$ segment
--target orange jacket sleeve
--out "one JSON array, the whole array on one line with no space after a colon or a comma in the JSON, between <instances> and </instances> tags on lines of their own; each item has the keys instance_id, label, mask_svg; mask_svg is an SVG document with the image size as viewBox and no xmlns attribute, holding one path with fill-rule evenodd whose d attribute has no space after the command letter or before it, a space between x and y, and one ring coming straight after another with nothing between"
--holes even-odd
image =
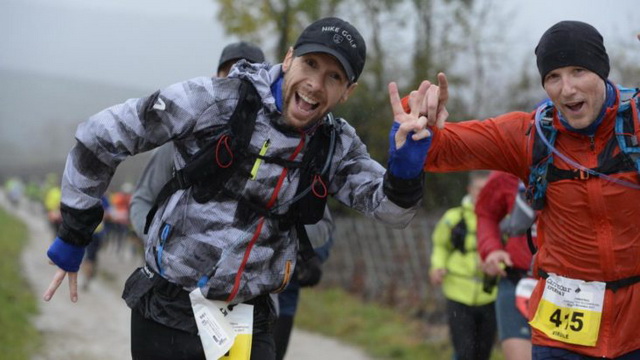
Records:
<instances>
[{"instance_id":1,"label":"orange jacket sleeve","mask_svg":"<svg viewBox=\"0 0 640 360\"><path fill-rule=\"evenodd\" d=\"M483 169L490 170L498 170L514 174L525 181L528 174L528 167L530 156L528 149L530 128L533 123L534 113L516 112L511 112L496 117L483 120L473 120L458 122L447 122L443 129L432 127L433 138L425 166L425 171L438 172L466 171ZM408 96L401 100L405 111L409 111Z\"/></svg>"}]
</instances>

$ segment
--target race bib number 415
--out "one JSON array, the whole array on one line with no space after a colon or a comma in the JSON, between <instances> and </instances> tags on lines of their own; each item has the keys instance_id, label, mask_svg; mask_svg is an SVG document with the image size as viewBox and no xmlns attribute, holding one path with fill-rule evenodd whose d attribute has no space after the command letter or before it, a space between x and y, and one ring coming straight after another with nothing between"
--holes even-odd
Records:
<instances>
[{"instance_id":1,"label":"race bib number 415","mask_svg":"<svg viewBox=\"0 0 640 360\"><path fill-rule=\"evenodd\" d=\"M562 277L550 273L546 281L545 288L533 319L531 320L530 325L546 334L549 338L567 343L588 346L596 346L601 320L606 284L602 282L590 282Z\"/></svg>"}]
</instances>

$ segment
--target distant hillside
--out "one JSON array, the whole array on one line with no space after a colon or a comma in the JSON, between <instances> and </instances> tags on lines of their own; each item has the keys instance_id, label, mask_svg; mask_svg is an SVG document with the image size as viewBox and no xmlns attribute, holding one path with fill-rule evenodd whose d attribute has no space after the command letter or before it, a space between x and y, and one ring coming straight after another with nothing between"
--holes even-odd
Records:
<instances>
[{"instance_id":1,"label":"distant hillside","mask_svg":"<svg viewBox=\"0 0 640 360\"><path fill-rule=\"evenodd\" d=\"M66 155L74 143L73 138L77 125L91 115L107 107L124 101L129 98L142 96L154 91L128 88L68 78L63 78L39 74L0 70L0 162L0 179L15 174L25 175L30 173L37 175L51 171L62 172ZM118 172L118 179L134 181L148 156L142 155L126 161Z\"/></svg>"}]
</instances>

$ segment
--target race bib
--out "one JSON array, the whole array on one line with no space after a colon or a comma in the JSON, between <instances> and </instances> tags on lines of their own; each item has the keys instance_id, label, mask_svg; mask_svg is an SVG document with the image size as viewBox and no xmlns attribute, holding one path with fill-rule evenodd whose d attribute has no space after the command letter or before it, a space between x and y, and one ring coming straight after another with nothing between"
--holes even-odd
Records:
<instances>
[{"instance_id":1,"label":"race bib","mask_svg":"<svg viewBox=\"0 0 640 360\"><path fill-rule=\"evenodd\" d=\"M234 305L233 310L229 310L226 302L205 299L199 288L195 288L189 295L203 349L207 360L225 359L230 360L250 360L253 320L253 306L245 304Z\"/></svg>"},{"instance_id":2,"label":"race bib","mask_svg":"<svg viewBox=\"0 0 640 360\"><path fill-rule=\"evenodd\" d=\"M518 281L515 291L515 303L516 307L524 317L525 319L529 319L529 301L532 293L537 283L537 280L532 278L524 277Z\"/></svg>"},{"instance_id":3,"label":"race bib","mask_svg":"<svg viewBox=\"0 0 640 360\"><path fill-rule=\"evenodd\" d=\"M243 304L239 304L234 306L232 311L228 311L226 317L236 334L234 343L227 354L220 358L226 360L249 360L251 355L252 334L253 324L253 305Z\"/></svg>"},{"instance_id":4,"label":"race bib","mask_svg":"<svg viewBox=\"0 0 640 360\"><path fill-rule=\"evenodd\" d=\"M546 334L549 338L566 343L588 346L596 346L602 315L602 311L606 286L605 282L589 282L567 278L550 273L545 285L543 294L533 319L529 322L531 326Z\"/></svg>"}]
</instances>

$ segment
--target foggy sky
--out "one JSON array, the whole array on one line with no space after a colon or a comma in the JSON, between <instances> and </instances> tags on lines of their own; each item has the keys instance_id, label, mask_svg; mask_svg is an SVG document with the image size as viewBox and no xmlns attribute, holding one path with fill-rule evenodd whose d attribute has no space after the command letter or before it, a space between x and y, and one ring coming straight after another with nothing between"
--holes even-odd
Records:
<instances>
[{"instance_id":1,"label":"foggy sky","mask_svg":"<svg viewBox=\"0 0 640 360\"><path fill-rule=\"evenodd\" d=\"M0 68L18 69L94 80L112 84L153 89L164 86L199 75L213 75L216 63L222 48L226 43L235 39L224 35L222 28L215 20L216 6L212 0L104 0L100 1L66 0L47 1L43 0L0 0L0 31L3 35L0 39Z\"/></svg>"},{"instance_id":2,"label":"foggy sky","mask_svg":"<svg viewBox=\"0 0 640 360\"><path fill-rule=\"evenodd\" d=\"M226 35L216 20L217 4L212 0L13 0L0 0L0 68L19 69L96 80L121 85L154 89L195 76L211 74L223 46L236 38ZM514 15L513 22L503 29L508 36L509 48L517 57L532 56L533 48L543 31L557 21L571 19L589 22L601 31L607 41L619 41L628 36L627 44L635 40L632 35L640 31L640 16L636 0L603 1L599 0L494 0L504 11ZM503 24L486 24L502 28Z\"/></svg>"},{"instance_id":3,"label":"foggy sky","mask_svg":"<svg viewBox=\"0 0 640 360\"><path fill-rule=\"evenodd\" d=\"M238 38L226 35L216 20L217 4L210 0L0 0L0 71L48 76L47 85L39 93L28 89L39 87L35 78L25 82L22 95L15 94L3 84L0 94L22 96L0 111L0 146L5 145L0 152L0 164L17 157L48 159L63 157L73 143L73 127L80 121L113 102L147 94L173 83L197 76L213 76L222 47ZM495 22L485 25L497 28L506 35L507 55L514 66L520 66L524 58L533 59L533 49L544 30L559 20L581 20L592 24L604 35L606 48L626 47L640 56L640 43L634 37L640 30L640 14L637 10L637 0L494 0L511 19L508 25ZM77 104L63 94L65 87L72 87L76 94L83 89L95 90L95 100L90 93ZM54 151L46 151L46 146L52 139L64 145ZM25 144L35 144L26 150L19 147ZM401 51L391 48L403 45L389 43L390 50ZM102 92L98 85L110 88ZM51 134L54 130L65 134ZM362 19L352 19L357 24ZM502 68L494 71L510 71ZM42 113L30 113L35 109Z\"/></svg>"}]
</instances>

